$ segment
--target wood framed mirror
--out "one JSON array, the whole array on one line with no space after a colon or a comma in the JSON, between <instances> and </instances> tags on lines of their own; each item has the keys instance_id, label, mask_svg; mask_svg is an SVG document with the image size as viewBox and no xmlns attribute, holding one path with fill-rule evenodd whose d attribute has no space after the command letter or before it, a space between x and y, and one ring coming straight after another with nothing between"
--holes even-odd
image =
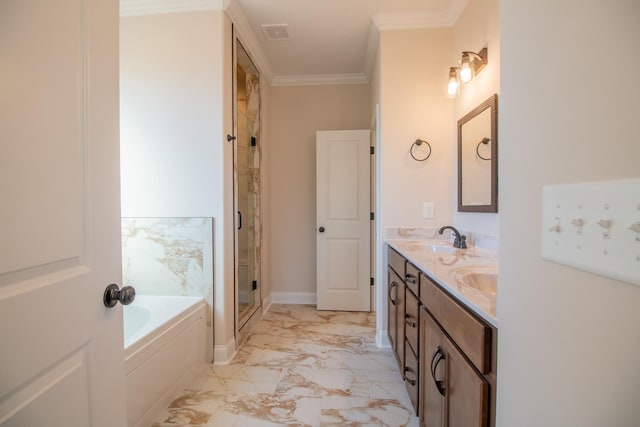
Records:
<instances>
[{"instance_id":1,"label":"wood framed mirror","mask_svg":"<svg viewBox=\"0 0 640 427\"><path fill-rule=\"evenodd\" d=\"M498 137L497 133L498 115L498 95L494 94L458 121L458 212L475 212L498 213L497 193L498 177Z\"/></svg>"}]
</instances>

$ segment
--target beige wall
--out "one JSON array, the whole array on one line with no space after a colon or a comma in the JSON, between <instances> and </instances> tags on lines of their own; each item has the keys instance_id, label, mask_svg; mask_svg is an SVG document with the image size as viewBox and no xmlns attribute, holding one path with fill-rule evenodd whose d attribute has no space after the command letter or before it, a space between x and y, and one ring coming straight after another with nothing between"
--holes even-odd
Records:
<instances>
[{"instance_id":1,"label":"beige wall","mask_svg":"<svg viewBox=\"0 0 640 427\"><path fill-rule=\"evenodd\" d=\"M634 0L601 1L597 0L541 2L537 0L500 1L501 31L500 202L501 247L498 304L499 331L498 372L498 427L531 426L630 427L640 425L640 332L640 287L620 282L542 260L540 255L541 237L541 190L544 185L640 177L640 144L636 125L640 114L640 87L628 71L640 69L637 43L640 39L640 3Z\"/></svg>"},{"instance_id":2,"label":"beige wall","mask_svg":"<svg viewBox=\"0 0 640 427\"><path fill-rule=\"evenodd\" d=\"M459 95L454 100L454 135L452 142L457 153L457 121L493 94L500 92L500 41L499 18L499 0L469 0L467 5L453 27L453 46L449 66L455 66L460 59L462 51L471 51L478 52L484 47L488 47L488 64L468 85L462 85ZM452 170L453 174L453 219L455 226L462 230L497 237L499 236L499 214L483 213L463 213L457 212L457 154L453 158ZM500 98L497 105L500 107Z\"/></svg>"},{"instance_id":3,"label":"beige wall","mask_svg":"<svg viewBox=\"0 0 640 427\"><path fill-rule=\"evenodd\" d=\"M453 154L452 101L447 97L446 88L452 45L451 29L422 29L418 30L383 31L380 36L379 52L380 60L380 93L381 115L380 119L381 145L378 151L380 158L380 194L381 213L379 219L383 228L393 226L411 226L434 227L451 223L453 187L451 169ZM420 162L411 159L409 152L410 146L418 138L429 141L433 151L428 161ZM435 218L423 219L423 202L435 202Z\"/></svg>"},{"instance_id":4,"label":"beige wall","mask_svg":"<svg viewBox=\"0 0 640 427\"><path fill-rule=\"evenodd\" d=\"M370 94L368 85L336 85L332 86L311 86L271 87L270 113L271 121L269 158L270 180L270 224L271 242L267 250L271 259L271 293L287 292L316 294L316 237L315 208L316 204L315 181L315 131L321 130L370 129Z\"/></svg>"}]
</instances>

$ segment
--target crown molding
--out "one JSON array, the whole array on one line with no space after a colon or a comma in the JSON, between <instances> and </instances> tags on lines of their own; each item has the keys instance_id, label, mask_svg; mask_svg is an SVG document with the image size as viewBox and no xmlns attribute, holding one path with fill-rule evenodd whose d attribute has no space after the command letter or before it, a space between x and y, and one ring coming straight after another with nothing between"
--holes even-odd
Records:
<instances>
[{"instance_id":1,"label":"crown molding","mask_svg":"<svg viewBox=\"0 0 640 427\"><path fill-rule=\"evenodd\" d=\"M325 74L303 75L284 75L274 76L271 82L272 86L306 86L329 85L360 84L366 84L370 81L364 73L349 73L347 74Z\"/></svg>"},{"instance_id":2,"label":"crown molding","mask_svg":"<svg viewBox=\"0 0 640 427\"><path fill-rule=\"evenodd\" d=\"M370 27L365 58L365 73L369 82L372 73L380 35L380 32L386 30L402 30L426 28L443 28L452 27L456 22L466 7L469 0L452 0L449 8L445 11L437 14L431 13L417 13L415 12L384 14L377 15L372 18L372 23Z\"/></svg>"},{"instance_id":3,"label":"crown molding","mask_svg":"<svg viewBox=\"0 0 640 427\"><path fill-rule=\"evenodd\" d=\"M372 74L376 55L379 43L380 33L376 26L373 20L370 25L365 55L364 70L368 81L371 81Z\"/></svg>"},{"instance_id":4,"label":"crown molding","mask_svg":"<svg viewBox=\"0 0 640 427\"><path fill-rule=\"evenodd\" d=\"M226 0L226 5L225 9L234 25L236 35L267 82L271 83L274 77L270 63L256 37L244 13L237 0Z\"/></svg>"},{"instance_id":5,"label":"crown molding","mask_svg":"<svg viewBox=\"0 0 640 427\"><path fill-rule=\"evenodd\" d=\"M223 10L229 0L184 0L180 1L172 0L120 0L120 16L137 16L172 13L201 11L210 10Z\"/></svg>"}]
</instances>

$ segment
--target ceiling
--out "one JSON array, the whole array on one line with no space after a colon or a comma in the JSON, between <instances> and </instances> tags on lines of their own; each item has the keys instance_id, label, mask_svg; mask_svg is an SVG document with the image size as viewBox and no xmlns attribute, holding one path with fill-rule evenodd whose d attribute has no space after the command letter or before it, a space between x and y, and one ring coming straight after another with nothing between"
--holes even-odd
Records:
<instances>
[{"instance_id":1,"label":"ceiling","mask_svg":"<svg viewBox=\"0 0 640 427\"><path fill-rule=\"evenodd\" d=\"M134 15L185 10L187 3L190 10L197 10L199 4L204 9L210 9L217 1L227 10L244 36L243 42L256 59L263 72L274 85L367 82L371 72L379 30L452 26L468 0L121 0L121 15ZM260 25L286 24L289 38L282 40L267 40Z\"/></svg>"},{"instance_id":2,"label":"ceiling","mask_svg":"<svg viewBox=\"0 0 640 427\"><path fill-rule=\"evenodd\" d=\"M237 0L269 64L273 84L293 84L313 81L330 83L367 82L370 75L379 30L452 26L468 0ZM284 40L267 40L260 25L286 24L289 38Z\"/></svg>"}]
</instances>

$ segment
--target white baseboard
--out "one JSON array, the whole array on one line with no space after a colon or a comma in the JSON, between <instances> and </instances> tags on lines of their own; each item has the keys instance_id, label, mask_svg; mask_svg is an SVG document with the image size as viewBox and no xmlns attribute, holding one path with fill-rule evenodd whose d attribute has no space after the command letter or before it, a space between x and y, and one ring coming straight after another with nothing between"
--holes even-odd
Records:
<instances>
[{"instance_id":1,"label":"white baseboard","mask_svg":"<svg viewBox=\"0 0 640 427\"><path fill-rule=\"evenodd\" d=\"M263 315L268 312L272 304L272 297L271 292L267 297L263 298L262 305L262 313Z\"/></svg>"},{"instance_id":2,"label":"white baseboard","mask_svg":"<svg viewBox=\"0 0 640 427\"><path fill-rule=\"evenodd\" d=\"M387 331L379 331L376 335L376 346L379 348L391 348L391 344Z\"/></svg>"},{"instance_id":3,"label":"white baseboard","mask_svg":"<svg viewBox=\"0 0 640 427\"><path fill-rule=\"evenodd\" d=\"M317 297L316 293L296 292L271 292L271 303L276 304L288 304L311 305L317 305Z\"/></svg>"},{"instance_id":4,"label":"white baseboard","mask_svg":"<svg viewBox=\"0 0 640 427\"><path fill-rule=\"evenodd\" d=\"M224 345L214 345L214 365L226 365L230 363L236 353L235 338L233 337Z\"/></svg>"}]
</instances>

